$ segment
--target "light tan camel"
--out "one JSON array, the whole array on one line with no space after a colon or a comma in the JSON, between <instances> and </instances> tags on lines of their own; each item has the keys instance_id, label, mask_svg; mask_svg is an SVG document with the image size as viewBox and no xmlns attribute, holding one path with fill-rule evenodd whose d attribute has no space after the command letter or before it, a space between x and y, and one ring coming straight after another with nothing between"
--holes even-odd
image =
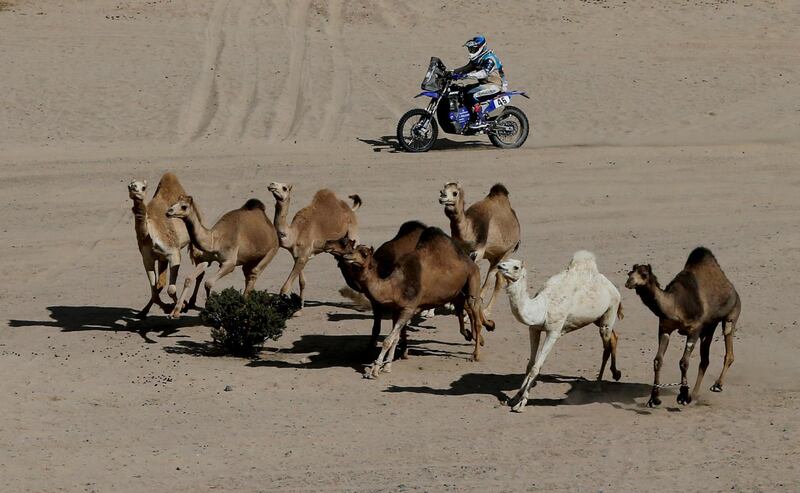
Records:
<instances>
[{"instance_id":1,"label":"light tan camel","mask_svg":"<svg viewBox=\"0 0 800 493\"><path fill-rule=\"evenodd\" d=\"M290 252L294 260L294 265L287 279L280 290L281 294L289 294L295 278L299 278L301 308L294 316L300 316L304 305L305 277L303 270L308 261L314 256L322 252L327 241L345 237L358 241L358 233L357 218L354 212L361 206L362 202L358 195L348 196L354 202L352 207L340 199L329 189L322 189L316 192L310 204L296 213L290 225L287 220L291 196L292 185L274 182L267 187L275 198L274 224L278 235L280 246Z\"/></svg>"},{"instance_id":2,"label":"light tan camel","mask_svg":"<svg viewBox=\"0 0 800 493\"><path fill-rule=\"evenodd\" d=\"M182 219L186 225L193 245L207 255L203 258L207 262L218 262L220 267L216 274L205 281L204 288L208 297L215 283L221 278L231 273L240 264L246 280L245 295L254 289L257 278L277 253L278 241L274 226L266 215L264 203L256 199L250 199L241 208L230 211L223 215L209 231L198 216L191 196L183 196L166 211L167 216ZM181 305L190 282L202 272L200 263L197 269L189 276L177 306ZM173 310L173 316L180 315Z\"/></svg>"},{"instance_id":3,"label":"light tan camel","mask_svg":"<svg viewBox=\"0 0 800 493\"><path fill-rule=\"evenodd\" d=\"M479 297L480 285L480 272L476 265L452 240L438 228L429 227L421 235L414 251L403 256L398 260L393 271L385 278L380 278L372 247L358 246L353 253L344 256L345 261L359 268L358 281L369 293L370 297L385 310L392 313L393 325L392 330L383 342L381 352L371 367L367 368L365 375L368 379L376 377L383 371L389 373L402 328L418 310L438 307L448 303L453 303L461 332L465 339L475 341L473 360L478 361L483 338L480 331L482 325L488 330L494 330L494 322L485 319ZM465 308L473 331L466 331L463 315Z\"/></svg>"},{"instance_id":4,"label":"light tan camel","mask_svg":"<svg viewBox=\"0 0 800 493\"><path fill-rule=\"evenodd\" d=\"M713 254L707 248L699 247L690 253L683 270L662 290L649 264L642 265L636 264L629 273L626 287L635 290L643 302L659 319L659 346L654 362L654 384L648 406L654 407L659 405L660 371L671 333L676 330L687 338L684 352L679 364L681 372L681 385L677 401L681 405L689 404L698 395L704 374L709 364L709 350L717 324L722 324L725 343L725 354L723 368L719 377L710 390L721 393L725 375L733 361L733 335L741 309L741 302L737 292L722 270ZM690 396L687 375L690 357L698 338L700 342L700 363L696 382Z\"/></svg>"},{"instance_id":5,"label":"light tan camel","mask_svg":"<svg viewBox=\"0 0 800 493\"><path fill-rule=\"evenodd\" d=\"M465 211L465 201L463 189L459 183L450 182L445 184L440 193L439 201L444 207L445 215L449 218L452 238L468 245L471 251L470 255L477 264L484 258L489 261L489 269L481 290L481 298L484 297L491 278L495 276L495 287L486 306L486 313L490 312L499 291L505 282L503 277L497 270L497 265L518 248L520 241L520 225L515 212L510 203L508 190L501 184L495 184L484 199L475 203Z\"/></svg>"},{"instance_id":6,"label":"light tan camel","mask_svg":"<svg viewBox=\"0 0 800 493\"><path fill-rule=\"evenodd\" d=\"M133 201L134 224L138 245L151 290L150 300L138 314L139 318L145 318L153 304L156 304L168 313L171 307L160 300L160 293L166 282L167 268L169 272L167 293L175 302L177 290L175 285L181 261L181 250L189 244L188 232L182 221L165 217L166 209L185 192L178 179L173 173L167 172L161 178L152 199L146 205L145 201L147 181L132 181L128 186L129 196Z\"/></svg>"}]
</instances>

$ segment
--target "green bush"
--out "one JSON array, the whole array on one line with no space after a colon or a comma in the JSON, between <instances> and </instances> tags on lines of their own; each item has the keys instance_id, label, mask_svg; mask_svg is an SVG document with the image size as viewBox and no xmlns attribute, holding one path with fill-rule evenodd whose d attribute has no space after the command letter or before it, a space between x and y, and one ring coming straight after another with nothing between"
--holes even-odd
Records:
<instances>
[{"instance_id":1,"label":"green bush","mask_svg":"<svg viewBox=\"0 0 800 493\"><path fill-rule=\"evenodd\" d=\"M207 300L205 308L200 315L201 321L212 328L211 335L214 343L223 353L237 356L252 357L258 354L267 339L276 339L280 337L285 327L285 323L300 307L300 300L295 294L290 297L254 290L246 297L236 289L228 288L220 292L212 293Z\"/></svg>"}]
</instances>

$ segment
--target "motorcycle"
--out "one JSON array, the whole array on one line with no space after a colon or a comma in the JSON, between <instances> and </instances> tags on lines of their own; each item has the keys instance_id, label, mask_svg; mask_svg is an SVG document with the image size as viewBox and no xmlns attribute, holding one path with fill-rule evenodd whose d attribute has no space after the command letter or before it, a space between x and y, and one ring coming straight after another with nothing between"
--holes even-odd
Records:
<instances>
[{"instance_id":1,"label":"motorcycle","mask_svg":"<svg viewBox=\"0 0 800 493\"><path fill-rule=\"evenodd\" d=\"M487 117L482 125L470 125L471 113L465 103L465 91L460 86L453 86L453 75L438 57L432 57L428 69L421 85L422 92L415 97L429 97L430 101L425 109L416 108L409 111L402 116L397 125L397 137L400 147L408 152L425 152L432 148L438 136L439 127L444 133L460 135L473 135L486 134L493 145L503 149L517 148L523 145L529 134L529 125L527 117L522 110L509 104L513 96L519 95L529 99L525 92L504 90L489 99L478 103Z\"/></svg>"}]
</instances>

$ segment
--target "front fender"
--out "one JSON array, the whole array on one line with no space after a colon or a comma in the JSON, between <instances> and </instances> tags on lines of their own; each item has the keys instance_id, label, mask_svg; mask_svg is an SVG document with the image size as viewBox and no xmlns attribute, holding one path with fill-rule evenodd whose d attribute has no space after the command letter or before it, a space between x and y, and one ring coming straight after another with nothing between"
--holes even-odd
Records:
<instances>
[{"instance_id":1,"label":"front fender","mask_svg":"<svg viewBox=\"0 0 800 493\"><path fill-rule=\"evenodd\" d=\"M434 99L438 99L439 97L439 93L435 91L424 91L415 96L415 98L422 97L429 97Z\"/></svg>"}]
</instances>

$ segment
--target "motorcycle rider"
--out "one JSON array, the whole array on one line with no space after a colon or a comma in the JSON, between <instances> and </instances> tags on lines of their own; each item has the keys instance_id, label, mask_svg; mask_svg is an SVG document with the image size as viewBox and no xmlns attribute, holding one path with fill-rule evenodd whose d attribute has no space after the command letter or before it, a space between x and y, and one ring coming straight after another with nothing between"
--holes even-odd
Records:
<instances>
[{"instance_id":1,"label":"motorcycle rider","mask_svg":"<svg viewBox=\"0 0 800 493\"><path fill-rule=\"evenodd\" d=\"M453 80L459 80L470 78L478 79L478 84L466 84L462 86L467 92L466 102L472 114L470 128L479 128L485 124L485 115L482 111L479 103L481 99L494 95L506 89L507 85L501 61L488 47L485 37L481 35L477 35L463 43L469 53L469 63L453 71Z\"/></svg>"}]
</instances>

